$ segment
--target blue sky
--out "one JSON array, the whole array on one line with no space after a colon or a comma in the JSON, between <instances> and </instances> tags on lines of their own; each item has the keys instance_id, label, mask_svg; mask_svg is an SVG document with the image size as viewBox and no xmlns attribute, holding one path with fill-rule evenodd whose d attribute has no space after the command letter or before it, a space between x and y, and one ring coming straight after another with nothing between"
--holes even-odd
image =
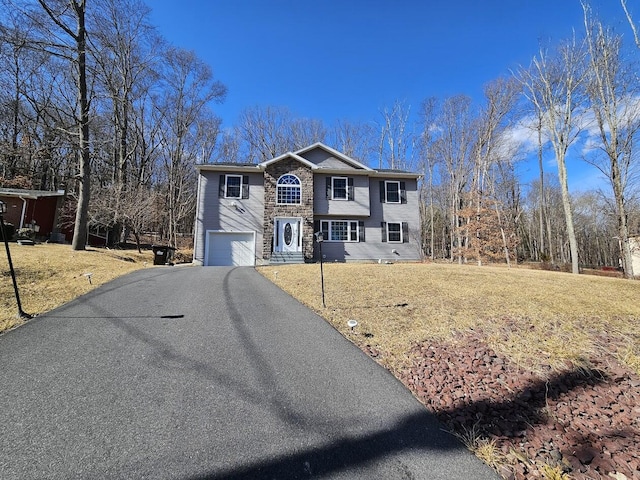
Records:
<instances>
[{"instance_id":1,"label":"blue sky","mask_svg":"<svg viewBox=\"0 0 640 480\"><path fill-rule=\"evenodd\" d=\"M213 68L215 74L229 89L226 101L215 109L226 125L234 124L238 113L246 107L258 105L286 106L298 116L324 119L330 125L336 118L367 121L376 118L380 109L398 99L416 107L429 96L444 97L462 93L475 97L480 96L485 83L530 60L537 50L540 41L564 39L582 28L582 11L579 0L528 0L348 1L322 0L310 1L186 0L151 0L152 21L172 44L194 51ZM610 24L631 35L618 0L599 0L591 3Z\"/></svg>"},{"instance_id":2,"label":"blue sky","mask_svg":"<svg viewBox=\"0 0 640 480\"><path fill-rule=\"evenodd\" d=\"M582 31L582 8L579 0L427 0L420 1L364 0L268 1L238 0L149 0L152 11L151 21L172 44L194 51L213 68L215 76L229 88L225 103L214 107L225 127L233 125L242 109L258 105L286 106L295 116L322 119L329 126L339 119L358 121L379 121L380 110L399 99L416 111L423 99L433 96L443 98L462 93L480 100L484 84L522 65L528 65L541 42L558 41ZM601 18L631 40L631 33L618 0L592 0L591 5ZM640 3L630 0L629 5L640 13Z\"/></svg>"}]
</instances>

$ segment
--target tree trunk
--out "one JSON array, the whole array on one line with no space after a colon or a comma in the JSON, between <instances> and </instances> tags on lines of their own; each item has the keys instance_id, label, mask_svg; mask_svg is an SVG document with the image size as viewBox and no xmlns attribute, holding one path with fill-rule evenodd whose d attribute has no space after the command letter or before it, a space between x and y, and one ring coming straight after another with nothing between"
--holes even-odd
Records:
<instances>
[{"instance_id":1,"label":"tree trunk","mask_svg":"<svg viewBox=\"0 0 640 480\"><path fill-rule=\"evenodd\" d=\"M125 97L121 102L121 113L122 117L120 120L120 126L117 128L119 136L118 149L117 147L118 155L118 164L117 168L118 182L125 190L128 179L128 164L127 166L128 158L128 114L128 96L125 92Z\"/></svg>"},{"instance_id":2,"label":"tree trunk","mask_svg":"<svg viewBox=\"0 0 640 480\"><path fill-rule=\"evenodd\" d=\"M500 230L502 242L503 249L507 265L510 269L511 264L510 263L510 259L509 250L504 229L500 212L500 210L497 203L495 205L495 209Z\"/></svg>"},{"instance_id":3,"label":"tree trunk","mask_svg":"<svg viewBox=\"0 0 640 480\"><path fill-rule=\"evenodd\" d=\"M85 18L85 1L83 0L79 3L73 2L78 21L76 38L77 56L77 77L78 97L80 113L79 124L79 147L80 151L79 168L79 176L80 184L72 245L72 250L84 250L86 246L88 237L88 213L90 197L90 158L89 135L89 106L87 90L86 67L86 41Z\"/></svg>"},{"instance_id":4,"label":"tree trunk","mask_svg":"<svg viewBox=\"0 0 640 480\"><path fill-rule=\"evenodd\" d=\"M137 230L135 230L134 233L134 237L136 242L136 246L139 254L142 254L140 242L140 238L139 234Z\"/></svg>"},{"instance_id":5,"label":"tree trunk","mask_svg":"<svg viewBox=\"0 0 640 480\"><path fill-rule=\"evenodd\" d=\"M619 162L611 160L611 169L612 173L611 178L617 210L618 222L618 232L620 243L622 266L625 278L634 278L632 253L629 241L629 234L625 204L618 163Z\"/></svg>"},{"instance_id":6,"label":"tree trunk","mask_svg":"<svg viewBox=\"0 0 640 480\"><path fill-rule=\"evenodd\" d=\"M540 244L538 250L540 255L540 260L545 258L544 224L545 199L544 188L544 176L543 155L542 132L542 119L540 116L538 127L538 160L540 176L540 198L539 221L539 229L540 227L539 238Z\"/></svg>"},{"instance_id":7,"label":"tree trunk","mask_svg":"<svg viewBox=\"0 0 640 480\"><path fill-rule=\"evenodd\" d=\"M553 244L553 235L551 225L551 219L547 207L545 210L546 224L547 240L549 255L549 262L554 263L555 258ZM545 203L546 206L546 200Z\"/></svg>"},{"instance_id":8,"label":"tree trunk","mask_svg":"<svg viewBox=\"0 0 640 480\"><path fill-rule=\"evenodd\" d=\"M562 200L566 223L567 232L569 243L572 268L572 274L579 274L578 249L576 237L574 228L572 212L570 196L568 188L567 174L564 153L562 152L556 152L556 157L558 161L558 171L562 196Z\"/></svg>"},{"instance_id":9,"label":"tree trunk","mask_svg":"<svg viewBox=\"0 0 640 480\"><path fill-rule=\"evenodd\" d=\"M435 235L434 214L433 199L431 195L430 202L430 257L432 261L435 259Z\"/></svg>"}]
</instances>

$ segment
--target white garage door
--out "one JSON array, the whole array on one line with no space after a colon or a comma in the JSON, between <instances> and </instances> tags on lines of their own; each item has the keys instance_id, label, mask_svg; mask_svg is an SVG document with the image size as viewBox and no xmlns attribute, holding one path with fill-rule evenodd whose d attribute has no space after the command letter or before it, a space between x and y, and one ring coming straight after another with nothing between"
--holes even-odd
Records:
<instances>
[{"instance_id":1,"label":"white garage door","mask_svg":"<svg viewBox=\"0 0 640 480\"><path fill-rule=\"evenodd\" d=\"M252 232L209 232L207 240L207 261L206 265L213 266L253 266L255 263L255 234Z\"/></svg>"}]
</instances>

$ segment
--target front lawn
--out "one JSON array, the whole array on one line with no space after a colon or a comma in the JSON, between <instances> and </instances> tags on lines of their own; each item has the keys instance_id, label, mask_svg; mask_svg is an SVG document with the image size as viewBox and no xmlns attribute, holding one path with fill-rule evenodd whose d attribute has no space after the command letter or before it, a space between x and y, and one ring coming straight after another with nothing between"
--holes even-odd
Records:
<instances>
[{"instance_id":1,"label":"front lawn","mask_svg":"<svg viewBox=\"0 0 640 480\"><path fill-rule=\"evenodd\" d=\"M383 352L385 365L394 370L407 365L408 354L415 342L451 340L458 333L480 333L491 347L517 364L533 371L546 371L546 365L556 369L564 367L568 361L579 367L589 367L589 356L600 349L615 349L619 359L640 374L640 282L588 275L578 275L521 268L463 266L446 264L324 264L326 309L322 307L319 264L272 266L258 268L262 274L325 318L356 344L373 346ZM359 325L352 330L346 325L349 319L355 319Z\"/></svg>"},{"instance_id":2,"label":"front lawn","mask_svg":"<svg viewBox=\"0 0 640 480\"><path fill-rule=\"evenodd\" d=\"M73 251L69 245L51 244L39 244L32 246L22 246L11 242L10 250L16 275L22 307L26 313L34 315L43 313L59 306L115 278L153 263L153 253L149 251L139 255L136 250L114 250L90 248L84 251ZM17 307L4 244L0 256L0 333L22 322L17 316Z\"/></svg>"}]
</instances>

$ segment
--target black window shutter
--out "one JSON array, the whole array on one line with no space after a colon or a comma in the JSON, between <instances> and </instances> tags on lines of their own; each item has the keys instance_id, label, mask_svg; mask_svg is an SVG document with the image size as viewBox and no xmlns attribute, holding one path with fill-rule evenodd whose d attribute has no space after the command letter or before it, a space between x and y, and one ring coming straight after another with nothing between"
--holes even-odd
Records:
<instances>
[{"instance_id":1,"label":"black window shutter","mask_svg":"<svg viewBox=\"0 0 640 480\"><path fill-rule=\"evenodd\" d=\"M359 242L365 242L365 232L364 221L360 220L359 222L358 220L359 238Z\"/></svg>"},{"instance_id":2,"label":"black window shutter","mask_svg":"<svg viewBox=\"0 0 640 480\"><path fill-rule=\"evenodd\" d=\"M249 176L247 175L243 175L242 180L242 193L241 197L244 199L248 199L249 197Z\"/></svg>"},{"instance_id":3,"label":"black window shutter","mask_svg":"<svg viewBox=\"0 0 640 480\"><path fill-rule=\"evenodd\" d=\"M348 180L348 200L352 201L353 199L354 201L354 179L351 177L349 177Z\"/></svg>"},{"instance_id":4,"label":"black window shutter","mask_svg":"<svg viewBox=\"0 0 640 480\"><path fill-rule=\"evenodd\" d=\"M324 240L329 240L330 221L326 220L322 220L321 223L321 231L323 232L323 236ZM326 228L326 229L324 228L325 226Z\"/></svg>"},{"instance_id":5,"label":"black window shutter","mask_svg":"<svg viewBox=\"0 0 640 480\"><path fill-rule=\"evenodd\" d=\"M320 221L318 220L314 220L314 234L320 231ZM315 237L314 240L315 242Z\"/></svg>"},{"instance_id":6,"label":"black window shutter","mask_svg":"<svg viewBox=\"0 0 640 480\"><path fill-rule=\"evenodd\" d=\"M380 202L383 203L385 202L386 195L385 194L385 183L384 181L380 181L379 183L380 187Z\"/></svg>"},{"instance_id":7,"label":"black window shutter","mask_svg":"<svg viewBox=\"0 0 640 480\"><path fill-rule=\"evenodd\" d=\"M409 230L408 223L406 222L402 222L402 227L403 243L409 243Z\"/></svg>"},{"instance_id":8,"label":"black window shutter","mask_svg":"<svg viewBox=\"0 0 640 480\"><path fill-rule=\"evenodd\" d=\"M407 203L406 192L406 183L402 181L400 183L400 195L402 205Z\"/></svg>"},{"instance_id":9,"label":"black window shutter","mask_svg":"<svg viewBox=\"0 0 640 480\"><path fill-rule=\"evenodd\" d=\"M386 222L381 222L381 241L386 243L387 239Z\"/></svg>"},{"instance_id":10,"label":"black window shutter","mask_svg":"<svg viewBox=\"0 0 640 480\"><path fill-rule=\"evenodd\" d=\"M219 188L219 197L224 197L225 195L225 175L220 175Z\"/></svg>"}]
</instances>

